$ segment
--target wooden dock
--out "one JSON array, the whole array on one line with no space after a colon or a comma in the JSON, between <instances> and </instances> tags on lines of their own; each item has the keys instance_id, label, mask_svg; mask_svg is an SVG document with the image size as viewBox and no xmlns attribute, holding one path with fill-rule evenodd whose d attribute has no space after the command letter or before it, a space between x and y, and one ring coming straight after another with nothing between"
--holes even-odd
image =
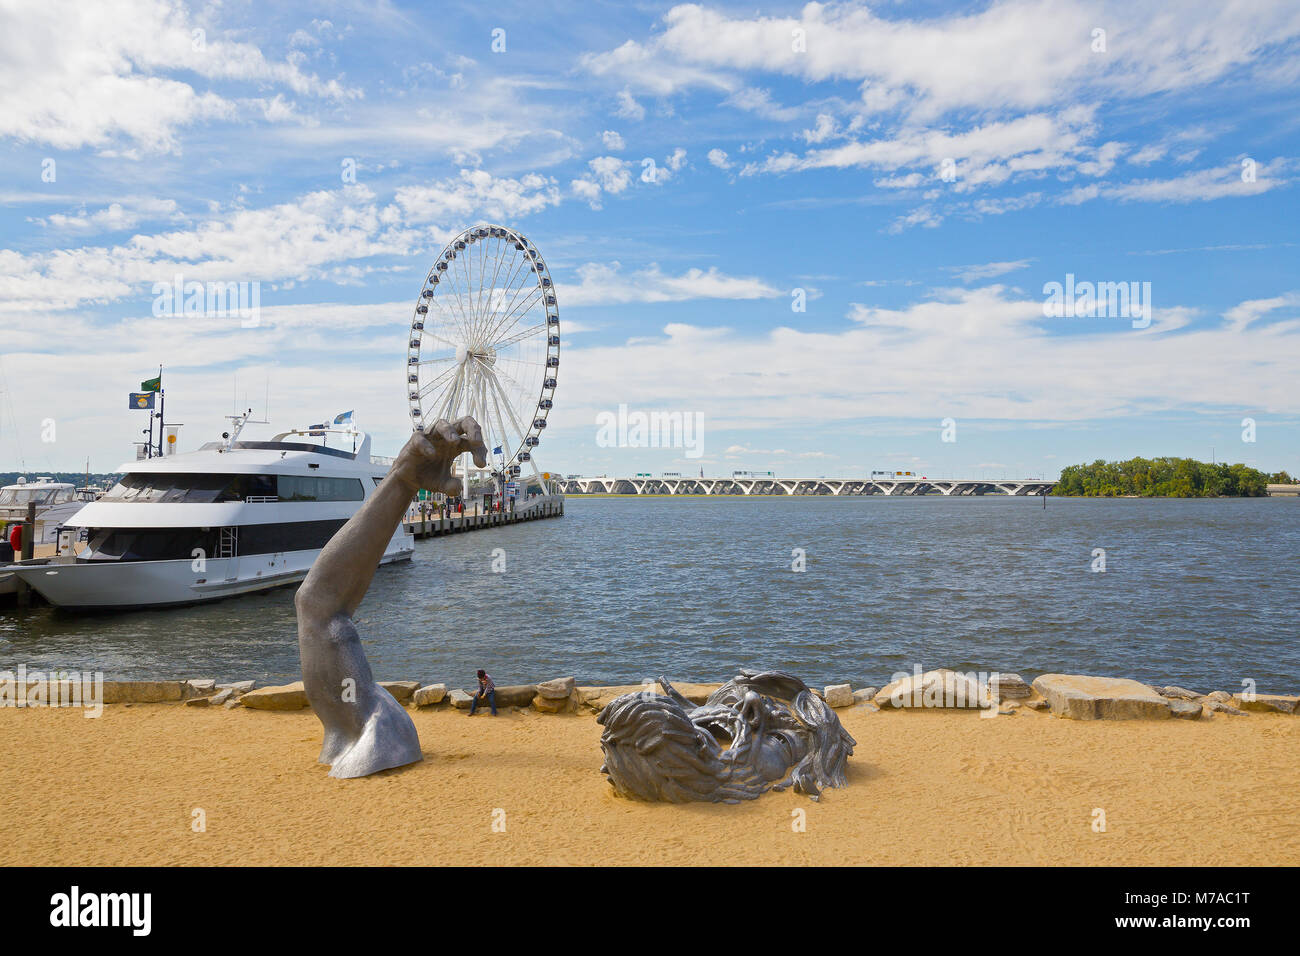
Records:
<instances>
[{"instance_id":1,"label":"wooden dock","mask_svg":"<svg viewBox=\"0 0 1300 956\"><path fill-rule=\"evenodd\" d=\"M562 516L564 512L564 500L562 496L549 496L516 506L514 511L501 512L473 513L441 518L426 516L404 521L404 526L418 539L434 537Z\"/></svg>"}]
</instances>

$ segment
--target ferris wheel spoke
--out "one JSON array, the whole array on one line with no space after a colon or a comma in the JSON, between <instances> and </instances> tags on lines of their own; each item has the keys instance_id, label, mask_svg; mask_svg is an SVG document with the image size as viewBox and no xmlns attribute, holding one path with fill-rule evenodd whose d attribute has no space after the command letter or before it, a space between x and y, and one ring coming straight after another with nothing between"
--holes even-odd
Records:
<instances>
[{"instance_id":1,"label":"ferris wheel spoke","mask_svg":"<svg viewBox=\"0 0 1300 956\"><path fill-rule=\"evenodd\" d=\"M487 262L487 246L485 242L479 244L479 278L478 291L480 302L483 297L483 284L486 272ZM490 305L491 286L489 286L488 292ZM484 308L484 313L488 310Z\"/></svg>"},{"instance_id":2,"label":"ferris wheel spoke","mask_svg":"<svg viewBox=\"0 0 1300 956\"><path fill-rule=\"evenodd\" d=\"M519 423L509 402L509 398L505 394L499 383L495 374L490 372L488 380L503 401L508 414L518 434L527 437L528 431L522 428Z\"/></svg>"},{"instance_id":3,"label":"ferris wheel spoke","mask_svg":"<svg viewBox=\"0 0 1300 956\"><path fill-rule=\"evenodd\" d=\"M456 401L459 395L463 376L464 365L457 365L455 377L445 395L434 420L449 420L450 410L456 407Z\"/></svg>"},{"instance_id":4,"label":"ferris wheel spoke","mask_svg":"<svg viewBox=\"0 0 1300 956\"><path fill-rule=\"evenodd\" d=\"M514 327L541 299L539 290L534 288L525 299L512 308L510 312L503 313L500 319L493 328L489 339L494 338ZM536 301L532 298L536 296Z\"/></svg>"},{"instance_id":5,"label":"ferris wheel spoke","mask_svg":"<svg viewBox=\"0 0 1300 956\"><path fill-rule=\"evenodd\" d=\"M508 379L511 385L520 391L521 396L528 396L528 390L503 368L498 367L494 369L494 373L499 373L501 377Z\"/></svg>"},{"instance_id":6,"label":"ferris wheel spoke","mask_svg":"<svg viewBox=\"0 0 1300 956\"><path fill-rule=\"evenodd\" d=\"M466 309L455 264L461 258L458 254L455 258L450 260L450 264L444 275L452 293L455 297L455 308L459 315L458 323L462 336L468 337L472 324L469 320ZM450 309L452 304L449 298L447 304Z\"/></svg>"},{"instance_id":7,"label":"ferris wheel spoke","mask_svg":"<svg viewBox=\"0 0 1300 956\"><path fill-rule=\"evenodd\" d=\"M493 290L497 289L497 282L499 278L501 265L504 258L501 246L503 241L498 236L497 243L497 248L495 258L495 265L491 282L489 289L489 296L491 296Z\"/></svg>"},{"instance_id":8,"label":"ferris wheel spoke","mask_svg":"<svg viewBox=\"0 0 1300 956\"><path fill-rule=\"evenodd\" d=\"M545 323L541 323L519 332L505 339L490 343L498 352L537 333L545 331L546 327Z\"/></svg>"},{"instance_id":9,"label":"ferris wheel spoke","mask_svg":"<svg viewBox=\"0 0 1300 956\"><path fill-rule=\"evenodd\" d=\"M417 394L421 400L427 397L430 392L437 386L456 373L457 368L450 368L445 371L418 390Z\"/></svg>"},{"instance_id":10,"label":"ferris wheel spoke","mask_svg":"<svg viewBox=\"0 0 1300 956\"><path fill-rule=\"evenodd\" d=\"M518 258L521 259L508 276L506 281L502 286L502 293L500 297L502 305L501 311L506 311L512 307L521 290L535 286L525 280L523 269L527 266L531 272L530 258L526 255ZM511 295L509 301L505 300L507 295ZM520 280L517 286L516 279Z\"/></svg>"},{"instance_id":11,"label":"ferris wheel spoke","mask_svg":"<svg viewBox=\"0 0 1300 956\"><path fill-rule=\"evenodd\" d=\"M467 244L466 249L459 252L456 260L459 264L465 283L465 295L468 305L466 312L468 325L466 330L471 337L477 321L476 305L473 298L473 282L470 271L468 251L473 247Z\"/></svg>"},{"instance_id":12,"label":"ferris wheel spoke","mask_svg":"<svg viewBox=\"0 0 1300 956\"><path fill-rule=\"evenodd\" d=\"M446 318L448 322L453 323L463 330L464 327L456 308L448 301L440 301L436 295L431 301ZM453 348L457 348L457 343L445 337L436 334L426 328L423 332Z\"/></svg>"},{"instance_id":13,"label":"ferris wheel spoke","mask_svg":"<svg viewBox=\"0 0 1300 956\"><path fill-rule=\"evenodd\" d=\"M507 285L504 290L510 293L510 299L503 304L502 312L509 312L515 304L520 294L526 290L530 293L538 289L538 284L533 280L532 267L529 263L529 258L525 255L522 265L526 265L528 269L527 274L521 272L518 276L520 280L519 285ZM505 296L503 292L503 301Z\"/></svg>"}]
</instances>

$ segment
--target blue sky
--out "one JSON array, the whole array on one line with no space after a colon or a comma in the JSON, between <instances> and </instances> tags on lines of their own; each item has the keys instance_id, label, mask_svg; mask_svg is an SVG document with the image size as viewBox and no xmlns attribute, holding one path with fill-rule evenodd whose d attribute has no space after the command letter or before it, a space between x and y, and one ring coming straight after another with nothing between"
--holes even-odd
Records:
<instances>
[{"instance_id":1,"label":"blue sky","mask_svg":"<svg viewBox=\"0 0 1300 956\"><path fill-rule=\"evenodd\" d=\"M1300 170L1300 9L1293 3L1000 2L772 5L468 4L194 4L117 0L110 3L0 5L0 468L113 470L146 422L126 407L126 393L165 364L169 413L188 448L217 436L235 403L268 409L277 431L352 408L380 452L394 453L409 431L404 390L405 333L424 275L449 237L482 220L514 225L538 244L556 281L564 336L560 387L538 461L568 474L771 469L786 475L851 475L889 467L933 475L1051 476L1072 461L1180 454L1300 472L1300 294L1297 175ZM598 448L595 416L619 407L703 415L703 457L672 449ZM154 282L186 280L261 283L261 322L152 315ZM1081 281L1150 283L1151 318L1046 316L1045 286ZM944 419L954 420L956 441L942 441Z\"/></svg>"}]
</instances>

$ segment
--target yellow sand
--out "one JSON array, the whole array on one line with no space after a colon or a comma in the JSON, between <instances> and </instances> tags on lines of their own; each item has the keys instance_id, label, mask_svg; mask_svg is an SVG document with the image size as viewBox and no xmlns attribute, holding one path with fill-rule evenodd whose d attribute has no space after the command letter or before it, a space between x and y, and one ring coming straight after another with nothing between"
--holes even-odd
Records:
<instances>
[{"instance_id":1,"label":"yellow sand","mask_svg":"<svg viewBox=\"0 0 1300 956\"><path fill-rule=\"evenodd\" d=\"M680 864L1293 864L1300 859L1300 717L1261 714L1190 721L1079 723L1030 712L984 720L972 713L838 711L859 745L849 764L849 787L828 792L819 804L787 791L738 806L645 804L616 798L600 773L599 727L592 716L553 716L505 711L497 718L446 710L411 712L424 746L424 762L362 780L334 781L316 761L321 729L311 712L273 713L163 705L108 706L99 720L68 710L0 710L0 841L8 864L443 864L447 863ZM190 828L196 807L206 814L206 833ZM1105 811L1106 833L1093 832L1094 808ZM793 832L794 810L806 810L806 832ZM505 833L492 832L495 810L504 811Z\"/></svg>"}]
</instances>

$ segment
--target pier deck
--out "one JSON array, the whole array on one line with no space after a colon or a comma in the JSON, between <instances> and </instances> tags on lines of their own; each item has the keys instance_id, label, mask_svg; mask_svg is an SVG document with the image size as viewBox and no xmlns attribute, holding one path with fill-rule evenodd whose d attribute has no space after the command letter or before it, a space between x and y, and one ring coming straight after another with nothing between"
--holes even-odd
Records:
<instances>
[{"instance_id":1,"label":"pier deck","mask_svg":"<svg viewBox=\"0 0 1300 956\"><path fill-rule=\"evenodd\" d=\"M514 511L477 513L468 511L463 515L440 518L429 516L411 518L404 521L404 526L420 539L471 531L523 522L563 516L564 510L564 496L547 496L517 505Z\"/></svg>"}]
</instances>

